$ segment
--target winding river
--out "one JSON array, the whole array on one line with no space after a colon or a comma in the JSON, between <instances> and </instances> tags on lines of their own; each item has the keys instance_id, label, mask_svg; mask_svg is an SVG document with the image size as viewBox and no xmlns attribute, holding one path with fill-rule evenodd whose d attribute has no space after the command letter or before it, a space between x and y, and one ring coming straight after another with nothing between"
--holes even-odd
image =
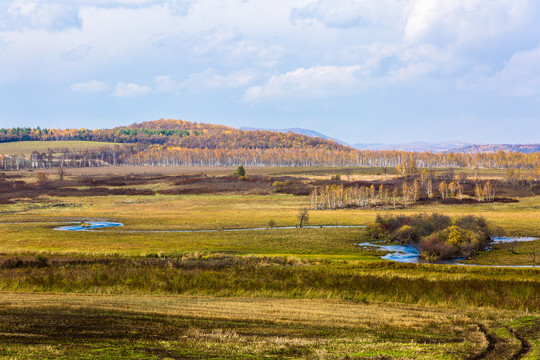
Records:
<instances>
[{"instance_id":1,"label":"winding river","mask_svg":"<svg viewBox=\"0 0 540 360\"><path fill-rule=\"evenodd\" d=\"M292 226L288 227L275 227L247 228L225 229L212 229L190 230L129 230L123 232L130 233L189 233L212 232L225 232L248 231L276 230L285 229L295 229L298 227ZM111 227L116 227L123 226L123 223L109 222L84 222L77 225L62 226L54 229L54 230L67 231L93 231L97 229L101 229ZM322 225L318 226L303 226L303 228L311 229L326 228L365 228L365 226L359 225Z\"/></svg>"},{"instance_id":2,"label":"winding river","mask_svg":"<svg viewBox=\"0 0 540 360\"><path fill-rule=\"evenodd\" d=\"M540 268L538 265L488 265L468 264L460 263L466 258L457 258L445 260L441 260L429 261L421 258L420 253L416 247L412 245L380 245L371 243L360 243L359 246L370 247L374 247L379 250L388 252L387 254L381 257L382 259L406 263L444 264L449 265L474 266L506 267L519 268ZM496 244L516 242L521 242L534 241L539 239L532 237L494 237L491 244Z\"/></svg>"},{"instance_id":3,"label":"winding river","mask_svg":"<svg viewBox=\"0 0 540 360\"><path fill-rule=\"evenodd\" d=\"M532 265L487 265L465 264L461 263L465 258L458 258L447 260L429 261L422 259L418 250L414 245L380 245L372 243L360 243L359 246L370 247L374 247L380 250L388 253L381 257L382 259L399 262L408 263L420 263L439 264L469 266L513 267L514 268L539 268L540 266ZM130 233L189 233L212 232L257 231L287 229L295 229L296 227L251 228L223 229L224 230L214 229L190 230L142 230L124 231ZM94 231L106 228L123 226L123 223L102 221L98 222L91 221L75 225L62 226L53 229L63 231ZM534 241L539 239L532 237L493 237L492 244L515 242ZM324 226L303 226L311 229L320 228L363 228L366 226L326 225Z\"/></svg>"}]
</instances>

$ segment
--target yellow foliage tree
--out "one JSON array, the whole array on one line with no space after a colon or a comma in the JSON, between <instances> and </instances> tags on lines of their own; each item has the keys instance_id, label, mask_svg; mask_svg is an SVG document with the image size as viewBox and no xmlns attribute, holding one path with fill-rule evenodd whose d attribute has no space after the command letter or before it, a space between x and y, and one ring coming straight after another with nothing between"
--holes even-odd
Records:
<instances>
[{"instance_id":1,"label":"yellow foliage tree","mask_svg":"<svg viewBox=\"0 0 540 360\"><path fill-rule=\"evenodd\" d=\"M449 233L447 242L452 245L455 246L460 246L464 240L462 236L462 231L458 226L454 225L449 228Z\"/></svg>"}]
</instances>

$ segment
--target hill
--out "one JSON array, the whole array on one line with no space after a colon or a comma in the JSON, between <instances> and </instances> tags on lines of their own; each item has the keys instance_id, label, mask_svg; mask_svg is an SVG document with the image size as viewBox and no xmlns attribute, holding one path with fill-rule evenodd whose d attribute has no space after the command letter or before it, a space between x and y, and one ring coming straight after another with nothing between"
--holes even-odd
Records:
<instances>
[{"instance_id":1,"label":"hill","mask_svg":"<svg viewBox=\"0 0 540 360\"><path fill-rule=\"evenodd\" d=\"M244 131L234 128L221 125L206 124L172 119L161 119L107 129L92 130L88 129L54 129L24 128L0 129L0 143L19 141L92 141L114 143L136 143L144 145L163 145L193 149L309 149L320 148L329 150L350 149L335 142L315 137L290 132L286 133L258 130L252 131Z\"/></svg>"},{"instance_id":2,"label":"hill","mask_svg":"<svg viewBox=\"0 0 540 360\"><path fill-rule=\"evenodd\" d=\"M474 154L483 153L496 153L500 151L509 152L516 152L529 154L537 152L540 152L540 144L489 144L487 145L472 145L456 148L447 152L458 153Z\"/></svg>"},{"instance_id":3,"label":"hill","mask_svg":"<svg viewBox=\"0 0 540 360\"><path fill-rule=\"evenodd\" d=\"M348 144L338 139L330 137L326 135L313 130L300 128L273 129L256 128L250 127L241 127L240 130L245 131L267 131L283 133L294 133L327 140L331 140L339 144L343 145L348 146Z\"/></svg>"}]
</instances>

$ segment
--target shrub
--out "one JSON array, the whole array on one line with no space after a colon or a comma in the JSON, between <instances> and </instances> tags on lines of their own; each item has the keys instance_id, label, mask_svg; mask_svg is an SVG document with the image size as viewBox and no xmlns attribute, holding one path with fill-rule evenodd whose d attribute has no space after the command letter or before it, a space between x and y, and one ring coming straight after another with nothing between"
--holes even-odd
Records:
<instances>
[{"instance_id":1,"label":"shrub","mask_svg":"<svg viewBox=\"0 0 540 360\"><path fill-rule=\"evenodd\" d=\"M415 242L419 240L418 232L414 230L411 226L407 225L403 225L395 234L395 235L398 241L402 244L407 244Z\"/></svg>"},{"instance_id":2,"label":"shrub","mask_svg":"<svg viewBox=\"0 0 540 360\"><path fill-rule=\"evenodd\" d=\"M490 228L484 218L475 216L468 216L458 217L453 219L447 216L438 214L417 214L419 215L406 216L402 215L393 217L377 215L376 222L368 226L367 233L371 239L387 239L396 240L403 244L415 244L419 246L423 257L441 259L459 256L471 256L477 251L484 249L490 240Z\"/></svg>"},{"instance_id":3,"label":"shrub","mask_svg":"<svg viewBox=\"0 0 540 360\"><path fill-rule=\"evenodd\" d=\"M279 181L274 181L274 183L272 185L274 189L274 191L278 192L284 184L283 182Z\"/></svg>"},{"instance_id":4,"label":"shrub","mask_svg":"<svg viewBox=\"0 0 540 360\"><path fill-rule=\"evenodd\" d=\"M234 174L237 177L242 177L246 175L246 173L244 168L241 164L236 170Z\"/></svg>"},{"instance_id":5,"label":"shrub","mask_svg":"<svg viewBox=\"0 0 540 360\"><path fill-rule=\"evenodd\" d=\"M37 184L41 187L47 187L49 183L49 181L48 177L45 173L41 172L37 173Z\"/></svg>"},{"instance_id":6,"label":"shrub","mask_svg":"<svg viewBox=\"0 0 540 360\"><path fill-rule=\"evenodd\" d=\"M38 267L40 268L49 266L49 259L46 257L42 255L39 255L35 257L35 260Z\"/></svg>"}]
</instances>

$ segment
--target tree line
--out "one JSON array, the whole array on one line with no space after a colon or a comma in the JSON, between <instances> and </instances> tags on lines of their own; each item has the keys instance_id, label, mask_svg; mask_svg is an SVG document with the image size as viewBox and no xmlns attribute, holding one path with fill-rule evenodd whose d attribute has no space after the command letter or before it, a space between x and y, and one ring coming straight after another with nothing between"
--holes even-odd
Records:
<instances>
[{"instance_id":1,"label":"tree line","mask_svg":"<svg viewBox=\"0 0 540 360\"><path fill-rule=\"evenodd\" d=\"M255 149L243 148L229 149L189 148L161 145L130 144L90 150L50 149L46 152L33 152L29 155L8 155L0 154L0 170L15 170L29 168L70 167L88 167L114 165L173 166L301 166L380 167L385 171L389 168L397 168L399 175L406 176L421 169L448 168L465 168L474 169L489 168L526 169L533 170L540 166L540 154L527 154L505 153L503 157L499 154L479 154L484 161L473 155L418 153L398 151L362 151L351 149L297 148L283 148ZM513 178L518 181L522 176L519 172Z\"/></svg>"},{"instance_id":2,"label":"tree line","mask_svg":"<svg viewBox=\"0 0 540 360\"><path fill-rule=\"evenodd\" d=\"M365 208L363 209L374 208L395 209L398 205L406 208L422 199L430 199L439 198L443 199L452 198L463 200L464 190L463 184L456 178L455 182L446 183L443 179L435 188L434 184L434 180L430 179L426 182L422 182L415 178L412 182L403 181L401 184L395 184L391 186L382 184L378 185L362 186L357 185L347 186L343 183L323 186L315 186L311 193L311 210L337 209L350 207ZM474 198L478 201L495 201L495 189L489 180L484 182L476 181L475 183Z\"/></svg>"}]
</instances>

